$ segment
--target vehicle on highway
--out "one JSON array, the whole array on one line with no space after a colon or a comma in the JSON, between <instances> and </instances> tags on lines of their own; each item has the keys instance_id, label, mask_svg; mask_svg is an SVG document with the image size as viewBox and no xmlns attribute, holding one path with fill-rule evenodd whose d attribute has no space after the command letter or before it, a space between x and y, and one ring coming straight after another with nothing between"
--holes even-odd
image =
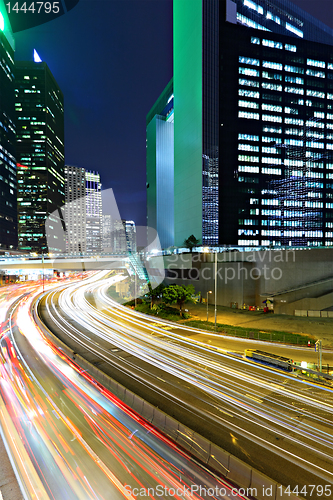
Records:
<instances>
[{"instance_id":1,"label":"vehicle on highway","mask_svg":"<svg viewBox=\"0 0 333 500\"><path fill-rule=\"evenodd\" d=\"M271 353L264 352L259 350L247 349L245 352L245 356L255 361L259 361L289 371L293 371L293 363L294 363L292 359L281 356Z\"/></svg>"}]
</instances>

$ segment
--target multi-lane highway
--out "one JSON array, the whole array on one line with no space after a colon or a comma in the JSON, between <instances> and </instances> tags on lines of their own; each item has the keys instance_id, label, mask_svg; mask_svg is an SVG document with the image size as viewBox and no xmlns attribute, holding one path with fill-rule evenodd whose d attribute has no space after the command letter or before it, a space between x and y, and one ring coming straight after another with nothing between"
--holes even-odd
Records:
<instances>
[{"instance_id":1,"label":"multi-lane highway","mask_svg":"<svg viewBox=\"0 0 333 500\"><path fill-rule=\"evenodd\" d=\"M219 492L210 498L230 498L232 486L207 470L125 406L106 390L96 385L91 378L47 340L34 321L31 310L34 299L41 291L41 286L31 286L1 288L0 309L2 326L0 344L1 363L0 402L0 419L3 432L25 498L34 499L84 500L93 499L114 500L124 498L134 499L138 496L157 498L197 499L204 498L196 488L201 486ZM69 287L71 299L81 287L96 286L88 279L76 287L75 283Z\"/></svg>"},{"instance_id":2,"label":"multi-lane highway","mask_svg":"<svg viewBox=\"0 0 333 500\"><path fill-rule=\"evenodd\" d=\"M108 297L107 291L114 278L91 283L74 285L47 295L43 317L59 336L79 350L94 353L116 378L127 381L131 388L180 419L188 418L188 424L229 451L283 484L301 487L308 484L333 485L333 392L331 387L320 386L308 381L299 380L297 376L249 363L240 357L230 355L228 346L217 350L194 339L196 332L185 327L172 328L169 324L151 319L120 306ZM325 495L316 490L310 497L317 498Z\"/></svg>"}]
</instances>

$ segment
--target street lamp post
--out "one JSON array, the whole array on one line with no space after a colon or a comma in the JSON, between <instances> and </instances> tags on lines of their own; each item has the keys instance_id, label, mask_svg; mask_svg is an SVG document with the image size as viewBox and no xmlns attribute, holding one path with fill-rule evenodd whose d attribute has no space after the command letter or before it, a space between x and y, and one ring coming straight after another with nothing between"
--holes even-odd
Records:
<instances>
[{"instance_id":1,"label":"street lamp post","mask_svg":"<svg viewBox=\"0 0 333 500\"><path fill-rule=\"evenodd\" d=\"M206 300L207 304L207 323L208 321L209 314L208 311L208 297L211 292L212 294L212 291L207 291L207 302Z\"/></svg>"},{"instance_id":2,"label":"street lamp post","mask_svg":"<svg viewBox=\"0 0 333 500\"><path fill-rule=\"evenodd\" d=\"M44 293L44 255L42 252L42 277L43 291Z\"/></svg>"},{"instance_id":3,"label":"street lamp post","mask_svg":"<svg viewBox=\"0 0 333 500\"><path fill-rule=\"evenodd\" d=\"M216 331L217 323L217 251L216 249L215 256L215 312L214 310L215 318L215 329Z\"/></svg>"}]
</instances>

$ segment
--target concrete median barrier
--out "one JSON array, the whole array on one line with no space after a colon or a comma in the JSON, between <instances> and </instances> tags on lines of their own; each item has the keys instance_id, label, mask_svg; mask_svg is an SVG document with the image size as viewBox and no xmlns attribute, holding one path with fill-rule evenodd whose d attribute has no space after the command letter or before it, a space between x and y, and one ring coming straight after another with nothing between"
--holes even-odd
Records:
<instances>
[{"instance_id":1,"label":"concrete median barrier","mask_svg":"<svg viewBox=\"0 0 333 500\"><path fill-rule=\"evenodd\" d=\"M257 500L267 500L267 498L275 499L277 490L277 484L272 484L272 481L264 475L255 470L252 470L251 487L256 489L257 494L256 496Z\"/></svg>"},{"instance_id":2,"label":"concrete median barrier","mask_svg":"<svg viewBox=\"0 0 333 500\"><path fill-rule=\"evenodd\" d=\"M234 482L238 485L242 487L247 488L251 486L252 468L234 456L230 455L229 460L229 471L226 476L229 479Z\"/></svg>"}]
</instances>

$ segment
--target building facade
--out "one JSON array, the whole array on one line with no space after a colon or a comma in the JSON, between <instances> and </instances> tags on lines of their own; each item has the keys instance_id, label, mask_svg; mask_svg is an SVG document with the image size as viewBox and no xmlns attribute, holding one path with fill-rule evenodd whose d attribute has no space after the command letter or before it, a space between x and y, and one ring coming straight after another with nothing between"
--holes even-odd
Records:
<instances>
[{"instance_id":1,"label":"building facade","mask_svg":"<svg viewBox=\"0 0 333 500\"><path fill-rule=\"evenodd\" d=\"M75 254L80 253L86 253L86 172L84 168L66 165L64 170L65 174L65 207L63 208L66 231L66 252Z\"/></svg>"},{"instance_id":2,"label":"building facade","mask_svg":"<svg viewBox=\"0 0 333 500\"><path fill-rule=\"evenodd\" d=\"M14 84L14 43L9 23L5 13L5 9L2 3L0 2L0 96L0 205L0 250L8 250L17 248L17 205L16 201L17 195L16 159L15 142L16 144L15 129Z\"/></svg>"},{"instance_id":3,"label":"building facade","mask_svg":"<svg viewBox=\"0 0 333 500\"><path fill-rule=\"evenodd\" d=\"M86 171L85 175L86 191L86 249L87 253L99 253L102 249L102 208L101 185L100 174L97 172Z\"/></svg>"},{"instance_id":4,"label":"building facade","mask_svg":"<svg viewBox=\"0 0 333 500\"><path fill-rule=\"evenodd\" d=\"M174 245L174 117L173 94L173 82L171 80L166 87L148 114L146 120L147 147L146 152L147 184L147 215L149 227L158 228L159 236L162 248L166 248Z\"/></svg>"},{"instance_id":5,"label":"building facade","mask_svg":"<svg viewBox=\"0 0 333 500\"><path fill-rule=\"evenodd\" d=\"M192 0L174 0L174 68L173 81L174 123L173 174L174 244L181 247L185 238L192 234L201 240L203 245L280 246L329 246L333 244L333 31L297 7L287 0ZM147 166L147 182L150 186L151 175ZM155 221L148 211L148 225ZM149 136L147 127L147 151L149 151ZM155 228L160 231L157 220Z\"/></svg>"},{"instance_id":6,"label":"building facade","mask_svg":"<svg viewBox=\"0 0 333 500\"><path fill-rule=\"evenodd\" d=\"M17 143L17 168L18 188L17 192L19 233L19 249L34 252L57 251L64 246L57 238L49 238L47 247L45 229L45 220L53 212L58 211L65 203L64 180L64 118L63 95L49 68L45 62L25 61L16 61L15 66L15 99ZM57 223L57 218L63 217L59 211L53 222Z\"/></svg>"}]
</instances>

